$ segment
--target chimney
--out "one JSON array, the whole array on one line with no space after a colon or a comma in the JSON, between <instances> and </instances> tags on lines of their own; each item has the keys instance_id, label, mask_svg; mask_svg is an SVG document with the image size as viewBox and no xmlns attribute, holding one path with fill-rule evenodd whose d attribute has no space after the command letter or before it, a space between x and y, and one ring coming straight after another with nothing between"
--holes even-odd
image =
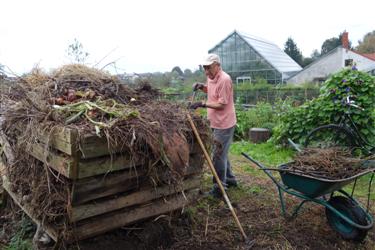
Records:
<instances>
[{"instance_id":1,"label":"chimney","mask_svg":"<svg viewBox=\"0 0 375 250\"><path fill-rule=\"evenodd\" d=\"M348 49L349 49L349 45L348 32L344 31L342 35L342 39L341 40L343 48Z\"/></svg>"}]
</instances>

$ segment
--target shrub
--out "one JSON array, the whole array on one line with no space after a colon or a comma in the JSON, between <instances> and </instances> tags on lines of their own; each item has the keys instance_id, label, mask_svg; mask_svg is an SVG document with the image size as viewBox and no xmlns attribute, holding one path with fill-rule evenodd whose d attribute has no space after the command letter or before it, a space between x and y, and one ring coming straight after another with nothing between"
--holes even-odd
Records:
<instances>
[{"instance_id":1,"label":"shrub","mask_svg":"<svg viewBox=\"0 0 375 250\"><path fill-rule=\"evenodd\" d=\"M331 123L337 123L344 113L348 111L348 106L343 104L345 100L348 96L355 100L356 104L365 109L363 110L351 108L351 114L355 124L362 134L366 136L370 141L374 139L375 130L374 125L375 120L373 115L375 103L375 78L366 73L360 71L348 69L345 69L333 75L325 82L321 88L319 97L307 102L299 107L289 110L280 120L280 122L274 130L274 141L281 142L287 138L290 138L295 141L302 143L309 131L315 127Z\"/></svg>"},{"instance_id":2,"label":"shrub","mask_svg":"<svg viewBox=\"0 0 375 250\"><path fill-rule=\"evenodd\" d=\"M259 102L254 108L247 109L247 110L237 106L236 112L237 118L237 124L235 132L235 139L246 139L248 136L248 132L250 128L257 127L261 127L271 129L275 126L276 117L274 111L270 103Z\"/></svg>"}]
</instances>

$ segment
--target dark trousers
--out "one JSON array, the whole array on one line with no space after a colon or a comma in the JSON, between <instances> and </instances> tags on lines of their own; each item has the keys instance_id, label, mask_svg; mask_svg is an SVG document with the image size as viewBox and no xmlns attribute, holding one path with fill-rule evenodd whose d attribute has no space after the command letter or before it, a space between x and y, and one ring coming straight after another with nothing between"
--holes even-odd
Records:
<instances>
[{"instance_id":1,"label":"dark trousers","mask_svg":"<svg viewBox=\"0 0 375 250\"><path fill-rule=\"evenodd\" d=\"M213 150L213 164L218 175L218 176L222 183L225 188L228 181L236 182L235 177L232 171L230 163L228 157L229 148L233 140L233 136L235 127L233 127L226 129L213 129L213 133L215 142ZM216 182L214 179L214 188L218 188Z\"/></svg>"}]
</instances>

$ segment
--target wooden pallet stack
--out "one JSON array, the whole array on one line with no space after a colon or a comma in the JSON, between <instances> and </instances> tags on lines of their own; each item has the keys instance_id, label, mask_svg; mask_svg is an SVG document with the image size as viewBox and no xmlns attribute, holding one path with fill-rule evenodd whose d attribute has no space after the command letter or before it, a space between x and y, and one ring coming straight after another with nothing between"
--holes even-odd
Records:
<instances>
[{"instance_id":1,"label":"wooden pallet stack","mask_svg":"<svg viewBox=\"0 0 375 250\"><path fill-rule=\"evenodd\" d=\"M153 217L179 209L187 205L197 197L199 189L204 159L198 145L193 143L190 146L190 154L189 165L181 185L160 185L156 186L151 184L147 175L147 160L145 159L134 162L128 153L119 148L108 149L108 141L95 135L79 136L79 131L75 129L63 128L55 129L51 132L39 132L39 141L28 149L28 153L38 160L43 162L72 181L72 187L67 209L69 221L74 227L64 239L68 242L78 241L148 218ZM3 186L16 203L38 224L42 224L34 215L35 211L16 193L12 191L11 185L5 175L3 175ZM43 228L51 238L57 241L61 238L60 232L52 225L43 224Z\"/></svg>"}]
</instances>

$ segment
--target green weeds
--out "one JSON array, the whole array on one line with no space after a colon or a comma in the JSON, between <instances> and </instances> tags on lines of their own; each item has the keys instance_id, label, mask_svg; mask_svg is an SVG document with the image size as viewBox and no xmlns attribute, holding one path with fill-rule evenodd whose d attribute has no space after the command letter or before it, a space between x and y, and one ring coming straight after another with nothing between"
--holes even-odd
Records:
<instances>
[{"instance_id":1,"label":"green weeds","mask_svg":"<svg viewBox=\"0 0 375 250\"><path fill-rule=\"evenodd\" d=\"M4 249L7 250L29 250L33 249L31 239L31 232L33 232L33 225L30 219L25 215L23 215L22 219L19 224L19 229L16 234L12 237L10 242L8 246Z\"/></svg>"}]
</instances>

